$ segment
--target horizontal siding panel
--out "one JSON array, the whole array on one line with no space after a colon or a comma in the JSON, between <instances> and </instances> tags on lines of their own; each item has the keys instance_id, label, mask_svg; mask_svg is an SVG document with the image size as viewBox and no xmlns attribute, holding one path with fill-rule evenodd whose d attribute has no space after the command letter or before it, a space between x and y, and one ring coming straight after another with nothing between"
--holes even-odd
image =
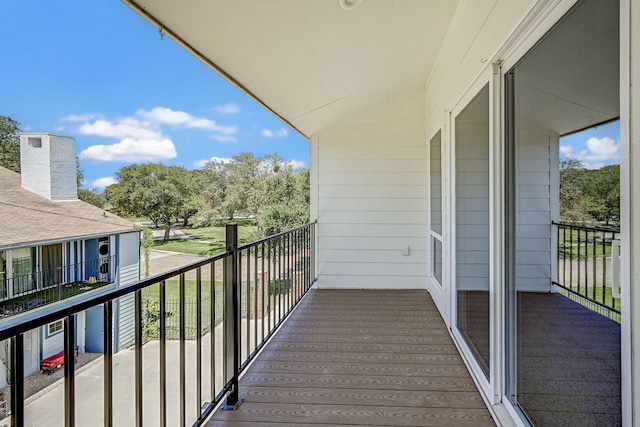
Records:
<instances>
[{"instance_id":1,"label":"horizontal siding panel","mask_svg":"<svg viewBox=\"0 0 640 427\"><path fill-rule=\"evenodd\" d=\"M486 211L468 211L464 212L459 212L457 215L457 220L459 224L470 225L485 225L489 224L489 213Z\"/></svg>"},{"instance_id":2,"label":"horizontal siding panel","mask_svg":"<svg viewBox=\"0 0 640 427\"><path fill-rule=\"evenodd\" d=\"M457 241L457 247L462 245L464 250L473 251L487 251L489 246L489 240L486 238L475 238L471 239L465 238L458 238Z\"/></svg>"},{"instance_id":3,"label":"horizontal siding panel","mask_svg":"<svg viewBox=\"0 0 640 427\"><path fill-rule=\"evenodd\" d=\"M426 140L424 134L420 132L408 133L404 132L400 134L395 138L389 135L385 135L381 137L373 137L369 134L365 134L358 130L354 133L346 133L342 134L338 133L333 134L322 132L319 137L320 155L323 147L356 147L360 148L379 147L426 147Z\"/></svg>"},{"instance_id":4,"label":"horizontal siding panel","mask_svg":"<svg viewBox=\"0 0 640 427\"><path fill-rule=\"evenodd\" d=\"M474 198L468 197L463 199L457 199L456 202L457 204L456 209L459 211L463 210L488 211L489 209L489 199L480 197L481 198Z\"/></svg>"},{"instance_id":5,"label":"horizontal siding panel","mask_svg":"<svg viewBox=\"0 0 640 427\"><path fill-rule=\"evenodd\" d=\"M321 170L318 177L319 185L397 185L415 185L420 186L426 184L426 174L423 172L389 173L359 172L338 172L326 173Z\"/></svg>"},{"instance_id":6,"label":"horizontal siding panel","mask_svg":"<svg viewBox=\"0 0 640 427\"><path fill-rule=\"evenodd\" d=\"M474 143L467 144L469 145L464 145L460 144L456 145L457 154L460 156L458 159L459 164L469 159L484 159L487 170L488 166L489 152L487 146L479 146ZM474 132L469 135L472 137L476 135Z\"/></svg>"},{"instance_id":7,"label":"horizontal siding panel","mask_svg":"<svg viewBox=\"0 0 640 427\"><path fill-rule=\"evenodd\" d=\"M457 235L459 239L471 239L469 238L488 239L489 235L489 224L481 225L477 225L459 224L456 228Z\"/></svg>"},{"instance_id":8,"label":"horizontal siding panel","mask_svg":"<svg viewBox=\"0 0 640 427\"><path fill-rule=\"evenodd\" d=\"M488 265L490 257L489 256L489 252L485 246L484 250L471 250L465 247L461 248L458 243L457 249L463 249L463 251L458 253L456 257L456 264L460 265L463 264L484 264Z\"/></svg>"},{"instance_id":9,"label":"horizontal siding panel","mask_svg":"<svg viewBox=\"0 0 640 427\"><path fill-rule=\"evenodd\" d=\"M544 265L544 264L551 265L551 255L549 251L536 251L529 250L525 251L516 251L516 263L523 265L533 265L537 264Z\"/></svg>"},{"instance_id":10,"label":"horizontal siding panel","mask_svg":"<svg viewBox=\"0 0 640 427\"><path fill-rule=\"evenodd\" d=\"M412 211L321 211L319 214L319 223L350 224L425 224L426 228L426 215L424 212Z\"/></svg>"},{"instance_id":11,"label":"horizontal siding panel","mask_svg":"<svg viewBox=\"0 0 640 427\"><path fill-rule=\"evenodd\" d=\"M423 146L390 146L388 145L380 147L363 146L359 147L347 146L326 146L320 145L318 156L320 160L331 159L349 159L353 160L376 159L401 160L402 159L426 159L426 148Z\"/></svg>"},{"instance_id":12,"label":"horizontal siding panel","mask_svg":"<svg viewBox=\"0 0 640 427\"><path fill-rule=\"evenodd\" d=\"M392 277L380 276L367 276L363 275L357 276L333 275L323 274L319 276L318 285L319 289L412 289L426 289L426 277L412 276L396 276Z\"/></svg>"},{"instance_id":13,"label":"horizontal siding panel","mask_svg":"<svg viewBox=\"0 0 640 427\"><path fill-rule=\"evenodd\" d=\"M518 155L523 158L530 159L550 159L550 149L547 135L546 138L543 142L524 139L524 143L518 144Z\"/></svg>"},{"instance_id":14,"label":"horizontal siding panel","mask_svg":"<svg viewBox=\"0 0 640 427\"><path fill-rule=\"evenodd\" d=\"M426 212L427 199L402 199L380 198L376 199L356 198L319 198L319 208L322 212L323 210L342 211L367 211L371 210L382 211L396 211L401 210Z\"/></svg>"},{"instance_id":15,"label":"horizontal siding panel","mask_svg":"<svg viewBox=\"0 0 640 427\"><path fill-rule=\"evenodd\" d=\"M471 184L482 185L489 185L489 176L486 171L482 172L472 172L466 173L462 176L456 176L458 186L459 185Z\"/></svg>"},{"instance_id":16,"label":"horizontal siding panel","mask_svg":"<svg viewBox=\"0 0 640 427\"><path fill-rule=\"evenodd\" d=\"M470 182L468 183L464 183L458 182L457 193L457 198L465 200L471 198L489 198L489 187L481 183L474 183Z\"/></svg>"},{"instance_id":17,"label":"horizontal siding panel","mask_svg":"<svg viewBox=\"0 0 640 427\"><path fill-rule=\"evenodd\" d=\"M551 266L548 264L540 264L536 265L520 264L517 268L516 273L516 277L533 278L543 278L547 281L551 281Z\"/></svg>"},{"instance_id":18,"label":"horizontal siding panel","mask_svg":"<svg viewBox=\"0 0 640 427\"><path fill-rule=\"evenodd\" d=\"M456 267L456 273L458 279L463 278L468 278L472 277L477 278L489 278L489 265L485 263L486 264L476 264L460 263L458 260Z\"/></svg>"},{"instance_id":19,"label":"horizontal siding panel","mask_svg":"<svg viewBox=\"0 0 640 427\"><path fill-rule=\"evenodd\" d=\"M525 211L533 211L550 212L550 198L523 198L516 201L516 207L518 212Z\"/></svg>"},{"instance_id":20,"label":"horizontal siding panel","mask_svg":"<svg viewBox=\"0 0 640 427\"><path fill-rule=\"evenodd\" d=\"M522 238L549 238L551 235L551 224L545 225L516 225L516 235L519 239Z\"/></svg>"},{"instance_id":21,"label":"horizontal siding panel","mask_svg":"<svg viewBox=\"0 0 640 427\"><path fill-rule=\"evenodd\" d=\"M343 159L319 159L319 169L325 173L330 172L342 172L346 171L359 172L426 172L426 161L423 159L409 159L397 160L377 159L361 160L355 161Z\"/></svg>"},{"instance_id":22,"label":"horizontal siding panel","mask_svg":"<svg viewBox=\"0 0 640 427\"><path fill-rule=\"evenodd\" d=\"M401 249L371 250L348 250L334 249L330 251L320 251L318 258L319 263L339 262L356 263L389 263L406 264L420 262L426 262L427 251L419 251L411 248L409 256L404 256Z\"/></svg>"},{"instance_id":23,"label":"horizontal siding panel","mask_svg":"<svg viewBox=\"0 0 640 427\"><path fill-rule=\"evenodd\" d=\"M518 220L521 224L534 225L549 225L551 222L551 217L549 211L545 212L519 211L517 215Z\"/></svg>"},{"instance_id":24,"label":"horizontal siding panel","mask_svg":"<svg viewBox=\"0 0 640 427\"><path fill-rule=\"evenodd\" d=\"M547 183L546 185L521 185L517 187L517 199L530 198L550 198L550 187Z\"/></svg>"},{"instance_id":25,"label":"horizontal siding panel","mask_svg":"<svg viewBox=\"0 0 640 427\"><path fill-rule=\"evenodd\" d=\"M526 159L528 160L519 165L520 172L529 172L550 171L550 159Z\"/></svg>"},{"instance_id":26,"label":"horizontal siding panel","mask_svg":"<svg viewBox=\"0 0 640 427\"><path fill-rule=\"evenodd\" d=\"M320 227L319 236L319 246L320 250L346 249L360 250L358 249L373 250L400 250L407 245L416 250L427 251L427 238L421 238L381 237L334 237L322 235L322 227Z\"/></svg>"},{"instance_id":27,"label":"horizontal siding panel","mask_svg":"<svg viewBox=\"0 0 640 427\"><path fill-rule=\"evenodd\" d=\"M457 168L464 171L465 173L469 172L474 173L483 172L486 174L488 173L489 165L487 160L477 159L457 159Z\"/></svg>"},{"instance_id":28,"label":"horizontal siding panel","mask_svg":"<svg viewBox=\"0 0 640 427\"><path fill-rule=\"evenodd\" d=\"M544 292L549 292L551 289L551 281L547 278L530 278L516 277L516 284L518 291Z\"/></svg>"},{"instance_id":29,"label":"horizontal siding panel","mask_svg":"<svg viewBox=\"0 0 640 427\"><path fill-rule=\"evenodd\" d=\"M376 186L372 185L319 185L319 197L352 198L352 197L367 198L426 198L426 185L403 186L383 185Z\"/></svg>"},{"instance_id":30,"label":"horizontal siding panel","mask_svg":"<svg viewBox=\"0 0 640 427\"><path fill-rule=\"evenodd\" d=\"M407 134L414 134L421 137L423 145L426 141L425 130L425 119L407 120L399 120L392 118L385 122L383 116L377 116L381 120L371 121L362 121L360 122L351 120L343 122L325 130L320 133L320 141L322 145L326 139L329 139L337 135L345 136L354 134L363 135L374 136L374 139L379 139L382 135L387 135L390 142L403 140Z\"/></svg>"},{"instance_id":31,"label":"horizontal siding panel","mask_svg":"<svg viewBox=\"0 0 640 427\"><path fill-rule=\"evenodd\" d=\"M120 275L119 286L122 287L139 281L139 265L137 264L136 264L120 268Z\"/></svg>"},{"instance_id":32,"label":"horizontal siding panel","mask_svg":"<svg viewBox=\"0 0 640 427\"><path fill-rule=\"evenodd\" d=\"M322 224L321 236L342 236L346 237L350 236L377 237L427 237L427 231L426 227L419 225L403 225L381 224Z\"/></svg>"},{"instance_id":33,"label":"horizontal siding panel","mask_svg":"<svg viewBox=\"0 0 640 427\"><path fill-rule=\"evenodd\" d=\"M518 173L516 178L517 186L544 185L548 186L550 183L550 173L547 171L543 171L539 172L526 172Z\"/></svg>"},{"instance_id":34,"label":"horizontal siding panel","mask_svg":"<svg viewBox=\"0 0 640 427\"><path fill-rule=\"evenodd\" d=\"M550 250L551 245L551 241L549 237L545 238L541 237L531 238L524 239L520 238L516 240L516 250L521 251L521 250L532 251L546 251Z\"/></svg>"},{"instance_id":35,"label":"horizontal siding panel","mask_svg":"<svg viewBox=\"0 0 640 427\"><path fill-rule=\"evenodd\" d=\"M352 276L366 275L385 276L419 276L426 277L427 269L426 263L399 264L395 263L333 263L320 263L319 268L320 274Z\"/></svg>"},{"instance_id":36,"label":"horizontal siding panel","mask_svg":"<svg viewBox=\"0 0 640 427\"><path fill-rule=\"evenodd\" d=\"M472 277L460 277L456 279L456 286L457 290L462 291L487 291L489 288L489 282L488 278Z\"/></svg>"}]
</instances>

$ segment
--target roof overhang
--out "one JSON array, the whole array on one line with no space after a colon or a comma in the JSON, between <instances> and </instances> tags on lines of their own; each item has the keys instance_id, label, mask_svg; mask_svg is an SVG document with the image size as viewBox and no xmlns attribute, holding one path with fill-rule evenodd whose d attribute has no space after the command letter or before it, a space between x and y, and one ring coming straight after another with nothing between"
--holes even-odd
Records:
<instances>
[{"instance_id":1,"label":"roof overhang","mask_svg":"<svg viewBox=\"0 0 640 427\"><path fill-rule=\"evenodd\" d=\"M318 0L310 1L288 0L189 0L123 0L126 4L257 101L307 137L346 117L425 85L457 6L458 0Z\"/></svg>"}]
</instances>

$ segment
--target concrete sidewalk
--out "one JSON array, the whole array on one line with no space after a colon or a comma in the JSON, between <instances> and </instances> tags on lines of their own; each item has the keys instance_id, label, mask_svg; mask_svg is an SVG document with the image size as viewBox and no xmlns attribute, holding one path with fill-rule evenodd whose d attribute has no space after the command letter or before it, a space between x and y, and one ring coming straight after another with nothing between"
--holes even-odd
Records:
<instances>
[{"instance_id":1,"label":"concrete sidewalk","mask_svg":"<svg viewBox=\"0 0 640 427\"><path fill-rule=\"evenodd\" d=\"M103 425L103 357L99 357L75 377L76 413L76 426L96 426ZM113 355L113 391L114 425L119 426L135 425L135 383L134 370L135 362L133 349L127 349ZM186 341L186 386L187 418L189 425L196 419L201 405L211 400L210 377L210 353L211 333L202 338L202 394L203 402L196 402L196 341ZM151 341L143 346L143 415L144 425L159 425L160 392L159 359L159 341ZM59 380L39 394L39 396L25 407L26 425L32 427L49 427L55 425L64 425L64 380ZM180 400L179 354L179 341L167 341L167 425L179 425ZM223 381L221 356L217 358L215 377L218 391L222 386ZM220 325L216 329L216 355L222 355L222 329ZM0 421L0 427L5 423L9 426L9 419Z\"/></svg>"}]
</instances>

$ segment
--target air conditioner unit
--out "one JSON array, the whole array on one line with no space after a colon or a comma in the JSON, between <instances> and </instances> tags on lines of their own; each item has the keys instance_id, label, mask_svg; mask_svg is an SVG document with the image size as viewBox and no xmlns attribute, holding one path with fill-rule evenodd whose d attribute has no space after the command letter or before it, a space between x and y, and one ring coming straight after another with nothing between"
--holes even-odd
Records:
<instances>
[{"instance_id":1,"label":"air conditioner unit","mask_svg":"<svg viewBox=\"0 0 640 427\"><path fill-rule=\"evenodd\" d=\"M100 257L105 257L109 255L109 242L108 238L100 238L98 244L98 252Z\"/></svg>"}]
</instances>

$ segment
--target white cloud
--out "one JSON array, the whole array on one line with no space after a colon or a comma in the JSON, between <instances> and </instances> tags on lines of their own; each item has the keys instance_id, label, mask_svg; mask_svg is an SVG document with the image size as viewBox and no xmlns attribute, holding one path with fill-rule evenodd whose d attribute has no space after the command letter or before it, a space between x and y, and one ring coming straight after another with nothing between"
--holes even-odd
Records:
<instances>
[{"instance_id":1,"label":"white cloud","mask_svg":"<svg viewBox=\"0 0 640 427\"><path fill-rule=\"evenodd\" d=\"M289 134L285 128L281 128L278 130L263 129L261 132L262 136L268 138L285 137Z\"/></svg>"},{"instance_id":2,"label":"white cloud","mask_svg":"<svg viewBox=\"0 0 640 427\"><path fill-rule=\"evenodd\" d=\"M231 158L227 158L217 157L214 156L209 159L204 159L196 161L192 165L197 168L202 168L206 165L205 164L211 161L216 161L222 163L228 163L232 161L232 159Z\"/></svg>"},{"instance_id":3,"label":"white cloud","mask_svg":"<svg viewBox=\"0 0 640 427\"><path fill-rule=\"evenodd\" d=\"M228 135L210 135L210 138L216 141L226 143L237 143L238 141L236 137Z\"/></svg>"},{"instance_id":4,"label":"white cloud","mask_svg":"<svg viewBox=\"0 0 640 427\"><path fill-rule=\"evenodd\" d=\"M70 115L66 117L62 118L62 121L73 122L84 122L102 118L102 115L95 113L84 113L86 114L74 115Z\"/></svg>"},{"instance_id":5,"label":"white cloud","mask_svg":"<svg viewBox=\"0 0 640 427\"><path fill-rule=\"evenodd\" d=\"M94 122L88 122L84 123L78 127L77 131L82 134L87 135L92 135L104 137L121 138L146 139L158 139L162 138L161 132L157 129L153 129L148 124L131 117L127 117L114 122L102 119L95 120Z\"/></svg>"},{"instance_id":6,"label":"white cloud","mask_svg":"<svg viewBox=\"0 0 640 427\"><path fill-rule=\"evenodd\" d=\"M575 147L567 145L560 146L560 153L566 157L576 158L582 162L586 168L592 169L596 169L608 164L619 162L620 156L620 144L615 142L612 138L608 137L599 138L591 137L586 142L586 149L576 152Z\"/></svg>"},{"instance_id":7,"label":"white cloud","mask_svg":"<svg viewBox=\"0 0 640 427\"><path fill-rule=\"evenodd\" d=\"M240 112L240 107L237 105L233 103L225 103L227 104L220 105L215 107L215 111L221 114L236 114Z\"/></svg>"},{"instance_id":8,"label":"white cloud","mask_svg":"<svg viewBox=\"0 0 640 427\"><path fill-rule=\"evenodd\" d=\"M560 154L564 155L566 157L573 157L573 147L568 145L561 145L559 149Z\"/></svg>"},{"instance_id":9,"label":"white cloud","mask_svg":"<svg viewBox=\"0 0 640 427\"><path fill-rule=\"evenodd\" d=\"M136 115L152 123L184 126L188 128L193 128L209 130L226 134L232 134L237 132L237 126L223 126L216 124L213 120L195 117L188 113L181 111L176 111L169 108L161 107L156 107L149 111L141 109L136 112Z\"/></svg>"},{"instance_id":10,"label":"white cloud","mask_svg":"<svg viewBox=\"0 0 640 427\"><path fill-rule=\"evenodd\" d=\"M291 165L292 168L297 170L302 169L307 167L306 162L301 160L300 160L293 159L286 162Z\"/></svg>"},{"instance_id":11,"label":"white cloud","mask_svg":"<svg viewBox=\"0 0 640 427\"><path fill-rule=\"evenodd\" d=\"M174 144L170 139L140 139L126 138L117 143L109 145L93 145L82 151L79 156L80 158L101 161L137 162L152 161L157 161L175 158L177 154Z\"/></svg>"},{"instance_id":12,"label":"white cloud","mask_svg":"<svg viewBox=\"0 0 640 427\"><path fill-rule=\"evenodd\" d=\"M116 183L116 179L110 176L108 177L104 177L94 180L91 184L91 188L102 189L103 189L115 183Z\"/></svg>"}]
</instances>

